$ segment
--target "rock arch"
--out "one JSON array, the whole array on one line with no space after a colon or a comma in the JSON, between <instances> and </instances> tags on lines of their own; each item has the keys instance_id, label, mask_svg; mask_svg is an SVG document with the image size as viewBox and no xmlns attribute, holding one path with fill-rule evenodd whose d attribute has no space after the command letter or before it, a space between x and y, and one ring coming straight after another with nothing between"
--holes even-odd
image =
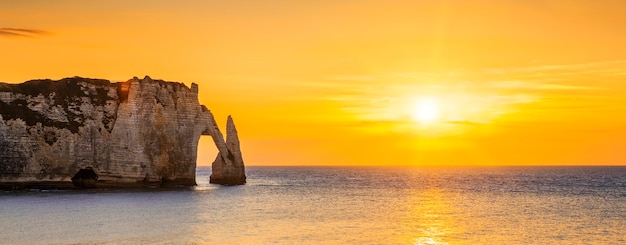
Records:
<instances>
[{"instance_id":1,"label":"rock arch","mask_svg":"<svg viewBox=\"0 0 626 245\"><path fill-rule=\"evenodd\" d=\"M228 117L225 140L209 108L198 102L198 84L193 84L189 88L182 83L153 80L147 76L142 79L135 77L125 82L111 82L106 80L75 77L58 80L34 80L19 84L0 83L0 147L12 150L0 152L0 186L13 186L23 184L49 186L60 186L71 185L71 180L80 170L89 167L98 177L95 186L125 186L166 185L185 186L196 185L195 178L198 142L201 135L210 135L219 151L213 166L212 183L227 185L242 185L247 181L237 133L232 117Z\"/></svg>"}]
</instances>

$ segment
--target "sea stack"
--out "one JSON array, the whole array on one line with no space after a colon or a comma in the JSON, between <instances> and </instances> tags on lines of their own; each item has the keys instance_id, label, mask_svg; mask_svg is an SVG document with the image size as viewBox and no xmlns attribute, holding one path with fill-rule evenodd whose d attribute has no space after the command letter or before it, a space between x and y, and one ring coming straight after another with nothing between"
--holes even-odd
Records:
<instances>
[{"instance_id":1,"label":"sea stack","mask_svg":"<svg viewBox=\"0 0 626 245\"><path fill-rule=\"evenodd\" d=\"M226 131L227 135L226 141L225 143L226 147L225 151L219 150L227 154L218 154L218 155L212 165L212 174L210 177L210 183L213 183L225 185L241 185L246 183L246 179L244 165L240 147L239 139L235 125L231 116L229 114L227 121Z\"/></svg>"},{"instance_id":2,"label":"sea stack","mask_svg":"<svg viewBox=\"0 0 626 245\"><path fill-rule=\"evenodd\" d=\"M196 185L195 176L198 141L201 135L211 135L219 150L217 159L228 160L213 162L213 176L219 176L219 180L211 183L230 185L245 184L245 175L238 137L232 118L228 118L227 137L225 142L210 110L198 102L198 84L192 84L190 89L182 83L153 80L147 76L142 79L134 78L124 82L113 83L107 80L76 77L58 80L34 80L19 84L0 83L0 188L46 188L79 186L88 187L190 186Z\"/></svg>"}]
</instances>

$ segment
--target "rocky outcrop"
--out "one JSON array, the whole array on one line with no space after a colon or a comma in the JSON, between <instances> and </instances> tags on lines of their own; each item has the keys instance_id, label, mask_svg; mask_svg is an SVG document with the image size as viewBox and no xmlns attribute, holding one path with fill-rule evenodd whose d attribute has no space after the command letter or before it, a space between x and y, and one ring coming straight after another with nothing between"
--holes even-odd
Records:
<instances>
[{"instance_id":1,"label":"rocky outcrop","mask_svg":"<svg viewBox=\"0 0 626 245\"><path fill-rule=\"evenodd\" d=\"M210 177L210 183L213 183L225 185L240 185L246 183L246 179L244 165L239 142L238 134L231 116L228 116L227 123L227 138L225 144L226 150L219 152L227 154L218 154L218 155L212 165L212 174Z\"/></svg>"},{"instance_id":2,"label":"rocky outcrop","mask_svg":"<svg viewBox=\"0 0 626 245\"><path fill-rule=\"evenodd\" d=\"M45 80L34 80L19 84L0 84L0 186L8 187L23 186L46 187L87 186L186 186L195 185L195 173L198 141L201 135L211 135L219 150L218 159L224 158L229 160L225 164L215 161L213 174L220 177L219 184L245 184L245 172L236 132L229 116L227 133L228 137L225 141L210 111L198 102L198 85L192 84L190 89L181 83L153 80L147 76L143 79L134 78L126 82L114 83L105 80L74 77L57 81Z\"/></svg>"}]
</instances>

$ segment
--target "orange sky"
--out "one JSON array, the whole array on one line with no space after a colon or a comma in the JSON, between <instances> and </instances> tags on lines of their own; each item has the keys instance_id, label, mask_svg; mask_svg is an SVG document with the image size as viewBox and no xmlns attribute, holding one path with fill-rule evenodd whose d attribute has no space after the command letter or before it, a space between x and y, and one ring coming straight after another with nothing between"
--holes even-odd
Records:
<instances>
[{"instance_id":1,"label":"orange sky","mask_svg":"<svg viewBox=\"0 0 626 245\"><path fill-rule=\"evenodd\" d=\"M305 1L274 0L242 1L0 1L0 81L15 83L37 78L90 77L124 81L136 76L200 84L200 101L214 112L222 127L228 114L232 114L239 129L246 165L624 165L626 156L626 2L619 0L589 1L529 0L429 1L395 0L379 1L335 0ZM209 139L202 138L198 165L210 165L216 152Z\"/></svg>"}]
</instances>

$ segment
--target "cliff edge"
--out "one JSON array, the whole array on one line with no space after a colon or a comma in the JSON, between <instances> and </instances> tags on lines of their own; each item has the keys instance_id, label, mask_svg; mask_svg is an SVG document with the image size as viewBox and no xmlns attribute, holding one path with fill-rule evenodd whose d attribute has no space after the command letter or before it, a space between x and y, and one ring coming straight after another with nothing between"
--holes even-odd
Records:
<instances>
[{"instance_id":1,"label":"cliff edge","mask_svg":"<svg viewBox=\"0 0 626 245\"><path fill-rule=\"evenodd\" d=\"M134 78L125 82L113 83L106 80L76 77L57 80L33 80L18 84L0 83L0 187L8 188L33 187L69 187L73 186L96 187L181 186L196 185L195 178L198 141L201 135L211 135L219 151L217 159L213 164L212 183L231 185L244 184L246 178L237 134L231 117L228 118L226 141L219 129L211 112L198 102L198 85L192 84L190 89L181 83L153 80L147 76L142 79Z\"/></svg>"}]
</instances>

